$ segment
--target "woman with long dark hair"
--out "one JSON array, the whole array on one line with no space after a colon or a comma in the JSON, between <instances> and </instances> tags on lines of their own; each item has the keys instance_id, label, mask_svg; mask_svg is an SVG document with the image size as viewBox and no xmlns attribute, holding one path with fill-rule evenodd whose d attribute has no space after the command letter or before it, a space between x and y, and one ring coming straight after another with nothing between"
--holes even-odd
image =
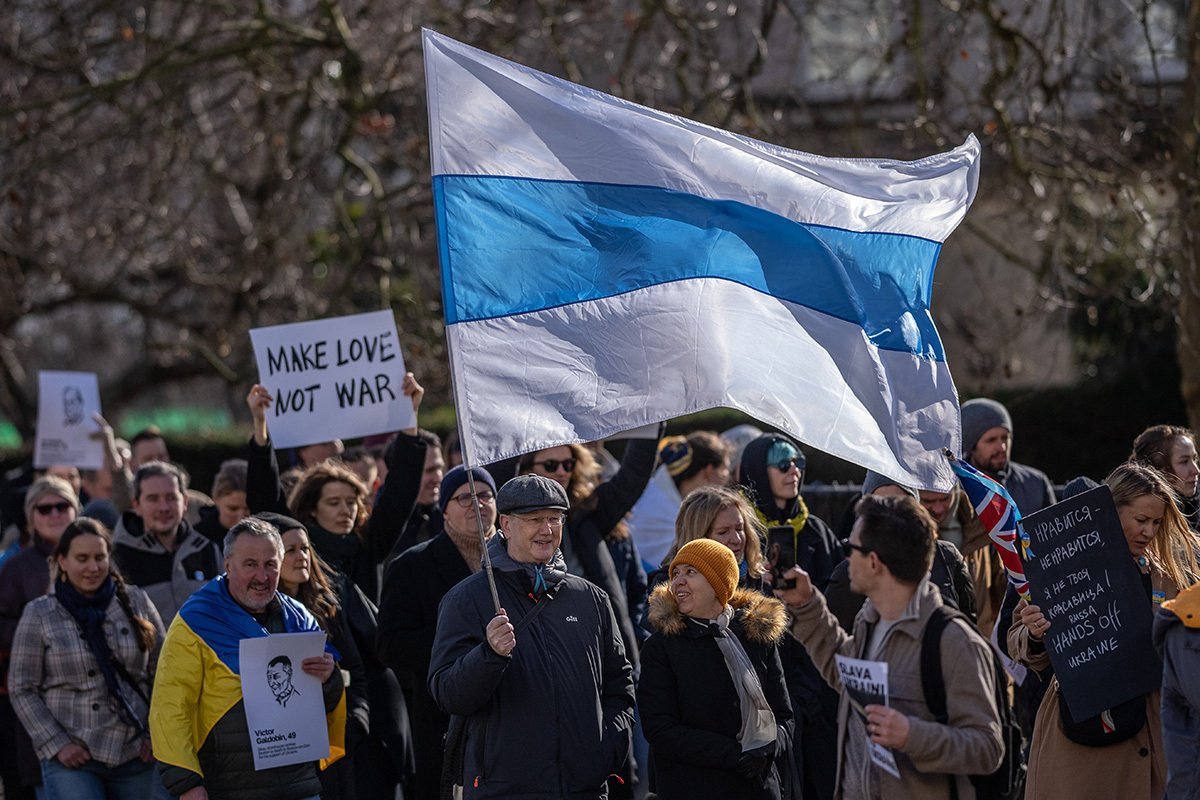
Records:
<instances>
[{"instance_id":1,"label":"woman with long dark hair","mask_svg":"<svg viewBox=\"0 0 1200 800\"><path fill-rule=\"evenodd\" d=\"M1180 511L1185 515L1191 528L1200 532L1200 464L1198 458L1195 435L1191 430L1178 426L1161 424L1149 427L1135 439L1129 460L1150 466L1159 471L1179 496Z\"/></svg>"},{"instance_id":2,"label":"woman with long dark hair","mask_svg":"<svg viewBox=\"0 0 1200 800\"><path fill-rule=\"evenodd\" d=\"M33 482L25 494L24 507L27 528L20 551L5 562L0 570L0 655L3 659L0 680L7 684L8 655L18 623L27 603L46 594L50 585L49 560L64 530L79 517L80 503L72 485L61 477L46 475ZM36 787L41 785L40 765L24 728L17 723L9 697L2 694L0 701L0 765L6 800L33 800Z\"/></svg>"},{"instance_id":3,"label":"woman with long dark hair","mask_svg":"<svg viewBox=\"0 0 1200 800\"><path fill-rule=\"evenodd\" d=\"M376 767L361 751L370 729L368 682L361 656L335 588L327 576L327 569L310 544L307 531L298 520L265 511L255 516L279 529L284 548L284 556L279 573L279 591L300 602L314 617L340 655L339 667L351 674L346 689L347 716L345 737L347 756L319 773L324 800L352 800L359 794L357 775L364 773L364 785L371 784L370 775Z\"/></svg>"},{"instance_id":4,"label":"woman with long dark hair","mask_svg":"<svg viewBox=\"0 0 1200 800\"><path fill-rule=\"evenodd\" d=\"M54 580L52 594L34 600L26 606L14 638L9 675L9 692L17 715L29 733L41 762L46 800L142 800L151 795L158 780L147 725L154 659L165 632L155 607L140 589L128 587L110 564L110 532L98 521L81 517L66 528L52 554Z\"/></svg>"}]
</instances>

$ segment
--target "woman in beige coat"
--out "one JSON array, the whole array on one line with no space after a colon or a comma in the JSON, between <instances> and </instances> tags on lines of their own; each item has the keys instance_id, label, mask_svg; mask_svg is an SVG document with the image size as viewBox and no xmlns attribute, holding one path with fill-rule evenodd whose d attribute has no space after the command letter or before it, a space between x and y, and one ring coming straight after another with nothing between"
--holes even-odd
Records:
<instances>
[{"instance_id":1,"label":"woman in beige coat","mask_svg":"<svg viewBox=\"0 0 1200 800\"><path fill-rule=\"evenodd\" d=\"M1086 746L1070 740L1064 732L1059 709L1059 685L1056 677L1049 687L1038 710L1029 754L1026 800L1093 800L1100 797L1158 800L1164 795L1166 772L1162 741L1159 689L1145 695L1145 724L1134 736L1107 746ZM1157 471L1136 463L1119 465L1105 480L1112 492L1130 552L1143 575L1148 576L1154 608L1197 580L1196 543L1176 503L1174 492ZM1039 607L1020 603L1008 636L1009 651L1019 661L1040 672L1049 666L1049 657L1041 641L1050 625Z\"/></svg>"}]
</instances>

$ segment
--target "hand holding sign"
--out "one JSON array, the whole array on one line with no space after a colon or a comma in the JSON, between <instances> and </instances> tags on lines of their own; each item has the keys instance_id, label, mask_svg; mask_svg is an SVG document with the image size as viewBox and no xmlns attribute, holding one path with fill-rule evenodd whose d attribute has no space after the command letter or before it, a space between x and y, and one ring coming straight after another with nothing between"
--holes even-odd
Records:
<instances>
[{"instance_id":1,"label":"hand holding sign","mask_svg":"<svg viewBox=\"0 0 1200 800\"><path fill-rule=\"evenodd\" d=\"M105 470L121 470L125 465L116 444L115 433L112 427L99 412L95 412L91 415L93 420L100 428L90 434L89 438L100 442L104 448Z\"/></svg>"},{"instance_id":2,"label":"hand holding sign","mask_svg":"<svg viewBox=\"0 0 1200 800\"><path fill-rule=\"evenodd\" d=\"M866 713L868 732L873 742L885 747L902 750L906 744L910 727L908 717L895 709L882 705L868 705L863 709Z\"/></svg>"},{"instance_id":3,"label":"hand holding sign","mask_svg":"<svg viewBox=\"0 0 1200 800\"><path fill-rule=\"evenodd\" d=\"M390 310L343 317L250 330L262 386L266 388L271 400L260 409L270 414L271 438L276 447L296 447L337 438L352 438L416 427L412 400L402 394L405 372L393 316Z\"/></svg>"},{"instance_id":4,"label":"hand holding sign","mask_svg":"<svg viewBox=\"0 0 1200 800\"><path fill-rule=\"evenodd\" d=\"M1031 637L1035 640L1040 641L1049 629L1050 623L1045 617L1040 607L1020 600L1017 607L1021 623L1027 628Z\"/></svg>"},{"instance_id":5,"label":"hand holding sign","mask_svg":"<svg viewBox=\"0 0 1200 800\"><path fill-rule=\"evenodd\" d=\"M269 434L266 416L272 402L269 390L261 384L255 384L251 389L246 399L247 405L251 413L255 443L260 447L265 446L269 440Z\"/></svg>"},{"instance_id":6,"label":"hand holding sign","mask_svg":"<svg viewBox=\"0 0 1200 800\"><path fill-rule=\"evenodd\" d=\"M411 399L413 410L413 425L402 430L407 435L414 436L418 433L417 418L418 414L425 390L416 380L413 373L406 372L402 384L402 391L403 395Z\"/></svg>"},{"instance_id":7,"label":"hand holding sign","mask_svg":"<svg viewBox=\"0 0 1200 800\"><path fill-rule=\"evenodd\" d=\"M318 656L306 658L301 661L301 668L304 672L317 678L322 684L326 682L332 674L334 667L334 660L331 654L327 652Z\"/></svg>"}]
</instances>

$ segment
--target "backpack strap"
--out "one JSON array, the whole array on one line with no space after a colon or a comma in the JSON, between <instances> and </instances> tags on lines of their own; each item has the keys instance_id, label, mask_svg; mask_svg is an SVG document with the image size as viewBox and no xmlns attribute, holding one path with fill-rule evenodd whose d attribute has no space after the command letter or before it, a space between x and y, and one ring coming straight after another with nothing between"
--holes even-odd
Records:
<instances>
[{"instance_id":1,"label":"backpack strap","mask_svg":"<svg viewBox=\"0 0 1200 800\"><path fill-rule=\"evenodd\" d=\"M940 642L942 634L952 619L965 616L960 612L943 605L936 608L928 620L923 633L920 657L920 667L922 688L926 704L936 722L943 725L948 723L948 714L946 692L940 657ZM951 800L958 800L956 775L949 775Z\"/></svg>"},{"instance_id":2,"label":"backpack strap","mask_svg":"<svg viewBox=\"0 0 1200 800\"><path fill-rule=\"evenodd\" d=\"M952 618L958 614L943 606L938 606L928 620L923 633L920 655L920 668L922 688L926 704L936 721L941 724L946 724L948 720L948 713L944 680L940 657L940 645L941 635Z\"/></svg>"}]
</instances>

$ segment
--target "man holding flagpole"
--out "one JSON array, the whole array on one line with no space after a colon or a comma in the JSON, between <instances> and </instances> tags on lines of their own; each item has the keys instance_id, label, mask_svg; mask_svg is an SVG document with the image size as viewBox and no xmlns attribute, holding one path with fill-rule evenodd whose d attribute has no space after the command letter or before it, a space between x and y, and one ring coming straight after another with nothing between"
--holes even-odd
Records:
<instances>
[{"instance_id":1,"label":"man holding flagpole","mask_svg":"<svg viewBox=\"0 0 1200 800\"><path fill-rule=\"evenodd\" d=\"M561 485L545 477L529 474L505 482L496 496L501 531L487 542L501 608L497 614L484 571L474 574L448 591L440 606L428 677L429 692L443 712L457 717L450 730L463 732L458 742L448 735L445 778L463 787L465 798L567 798L589 800L607 797L606 778L620 769L628 753L634 701L632 673L607 595L588 581L567 573L559 546L569 500Z\"/></svg>"}]
</instances>

